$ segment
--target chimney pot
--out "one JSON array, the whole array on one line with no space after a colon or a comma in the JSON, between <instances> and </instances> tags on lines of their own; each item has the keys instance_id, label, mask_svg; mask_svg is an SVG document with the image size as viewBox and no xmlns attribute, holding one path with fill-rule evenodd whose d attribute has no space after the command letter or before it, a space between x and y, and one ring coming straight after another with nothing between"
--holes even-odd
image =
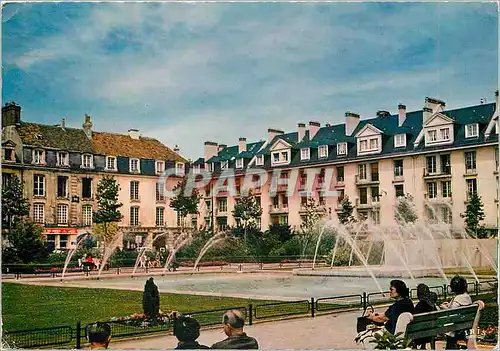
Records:
<instances>
[{"instance_id":1,"label":"chimney pot","mask_svg":"<svg viewBox=\"0 0 500 351\"><path fill-rule=\"evenodd\" d=\"M85 114L84 123L82 126L85 133L88 138L91 139L92 137L92 127L93 125L91 120L91 116L87 114Z\"/></svg>"},{"instance_id":2,"label":"chimney pot","mask_svg":"<svg viewBox=\"0 0 500 351\"><path fill-rule=\"evenodd\" d=\"M321 126L320 122L314 121L310 121L309 124L309 139L311 140L316 135L319 130Z\"/></svg>"},{"instance_id":3,"label":"chimney pot","mask_svg":"<svg viewBox=\"0 0 500 351\"><path fill-rule=\"evenodd\" d=\"M139 140L138 139L140 138L139 131L138 129L129 129L128 132L129 136L133 139Z\"/></svg>"},{"instance_id":4,"label":"chimney pot","mask_svg":"<svg viewBox=\"0 0 500 351\"><path fill-rule=\"evenodd\" d=\"M377 111L376 115L379 117L387 117L391 116L390 112L388 111L382 110L378 110L380 111Z\"/></svg>"},{"instance_id":5,"label":"chimney pot","mask_svg":"<svg viewBox=\"0 0 500 351\"><path fill-rule=\"evenodd\" d=\"M64 129L65 129L65 118L62 118L61 123L61 128Z\"/></svg>"},{"instance_id":6,"label":"chimney pot","mask_svg":"<svg viewBox=\"0 0 500 351\"><path fill-rule=\"evenodd\" d=\"M245 152L247 151L246 138L244 137L240 137L239 139L238 148L238 152L240 153Z\"/></svg>"},{"instance_id":7,"label":"chimney pot","mask_svg":"<svg viewBox=\"0 0 500 351\"><path fill-rule=\"evenodd\" d=\"M398 126L401 127L404 123L406 119L406 106L402 104L399 104L398 107Z\"/></svg>"},{"instance_id":8,"label":"chimney pot","mask_svg":"<svg viewBox=\"0 0 500 351\"><path fill-rule=\"evenodd\" d=\"M305 135L306 126L305 123L298 123L297 127L298 137L298 142L302 141Z\"/></svg>"},{"instance_id":9,"label":"chimney pot","mask_svg":"<svg viewBox=\"0 0 500 351\"><path fill-rule=\"evenodd\" d=\"M7 102L3 108L2 106L2 127L4 127L12 125L20 125L21 119L21 107L14 102L12 100L11 102Z\"/></svg>"}]
</instances>

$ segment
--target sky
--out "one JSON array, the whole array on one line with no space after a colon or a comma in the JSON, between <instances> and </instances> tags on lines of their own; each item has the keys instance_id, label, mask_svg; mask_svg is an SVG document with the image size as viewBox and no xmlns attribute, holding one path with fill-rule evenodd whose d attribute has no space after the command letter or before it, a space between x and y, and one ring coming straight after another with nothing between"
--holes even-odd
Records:
<instances>
[{"instance_id":1,"label":"sky","mask_svg":"<svg viewBox=\"0 0 500 351\"><path fill-rule=\"evenodd\" d=\"M362 119L375 117L377 110L386 110L395 114L399 103L405 104L409 111L421 109L426 95L444 100L449 108L479 104L481 99L492 102L498 85L498 13L496 3L239 3L29 3L4 5L2 13L2 100L21 104L23 121L56 124L65 117L67 126L81 128L85 113L92 115L94 130L125 133L131 128L139 129L142 135L156 138L171 147L179 145L182 155L193 160L203 156L203 144L206 140L236 146L240 137L246 137L248 142L267 139L267 128L295 131L299 122L343 123L346 110L359 113Z\"/></svg>"}]
</instances>

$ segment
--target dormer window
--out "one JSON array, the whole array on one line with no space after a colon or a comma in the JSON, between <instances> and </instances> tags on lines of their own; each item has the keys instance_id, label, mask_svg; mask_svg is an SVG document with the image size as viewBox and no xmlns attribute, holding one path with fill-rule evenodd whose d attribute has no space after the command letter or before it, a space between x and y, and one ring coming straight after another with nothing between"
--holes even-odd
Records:
<instances>
[{"instance_id":1,"label":"dormer window","mask_svg":"<svg viewBox=\"0 0 500 351\"><path fill-rule=\"evenodd\" d=\"M116 157L112 156L107 156L106 159L106 166L105 170L112 171L116 171L117 169L117 162Z\"/></svg>"},{"instance_id":2,"label":"dormer window","mask_svg":"<svg viewBox=\"0 0 500 351\"><path fill-rule=\"evenodd\" d=\"M378 140L377 138L373 138L371 139L370 140L370 150L373 150L378 149Z\"/></svg>"},{"instance_id":3,"label":"dormer window","mask_svg":"<svg viewBox=\"0 0 500 351\"><path fill-rule=\"evenodd\" d=\"M310 158L310 148L302 148L301 151L301 160L309 160Z\"/></svg>"},{"instance_id":4,"label":"dormer window","mask_svg":"<svg viewBox=\"0 0 500 351\"><path fill-rule=\"evenodd\" d=\"M341 143L338 143L337 146L337 155L347 155L347 143L345 142Z\"/></svg>"},{"instance_id":5,"label":"dormer window","mask_svg":"<svg viewBox=\"0 0 500 351\"><path fill-rule=\"evenodd\" d=\"M478 127L478 123L474 123L472 124L467 124L465 130L465 137L467 138L478 137L479 133L478 132L479 128Z\"/></svg>"},{"instance_id":6,"label":"dormer window","mask_svg":"<svg viewBox=\"0 0 500 351\"><path fill-rule=\"evenodd\" d=\"M395 148L402 147L406 147L406 134L396 134L394 138L394 146Z\"/></svg>"},{"instance_id":7,"label":"dormer window","mask_svg":"<svg viewBox=\"0 0 500 351\"><path fill-rule=\"evenodd\" d=\"M258 155L256 158L256 165L261 166L264 164L264 155Z\"/></svg>"},{"instance_id":8,"label":"dormer window","mask_svg":"<svg viewBox=\"0 0 500 351\"><path fill-rule=\"evenodd\" d=\"M445 141L450 139L450 129L448 128L443 128L439 130L441 131L440 132L441 140Z\"/></svg>"},{"instance_id":9,"label":"dormer window","mask_svg":"<svg viewBox=\"0 0 500 351\"><path fill-rule=\"evenodd\" d=\"M199 164L195 165L193 167L193 173L196 174L200 174L201 172L201 165Z\"/></svg>"},{"instance_id":10,"label":"dormer window","mask_svg":"<svg viewBox=\"0 0 500 351\"><path fill-rule=\"evenodd\" d=\"M214 163L213 162L208 164L209 166L209 170L210 172L214 172Z\"/></svg>"},{"instance_id":11,"label":"dormer window","mask_svg":"<svg viewBox=\"0 0 500 351\"><path fill-rule=\"evenodd\" d=\"M319 146L318 150L318 154L319 158L324 158L328 157L328 146L326 145L321 145L323 146Z\"/></svg>"},{"instance_id":12,"label":"dormer window","mask_svg":"<svg viewBox=\"0 0 500 351\"><path fill-rule=\"evenodd\" d=\"M244 163L243 160L244 159L237 159L236 162L236 168L240 168L239 169L243 168Z\"/></svg>"},{"instance_id":13,"label":"dormer window","mask_svg":"<svg viewBox=\"0 0 500 351\"><path fill-rule=\"evenodd\" d=\"M3 147L3 161L6 162L15 162L15 149L11 147Z\"/></svg>"},{"instance_id":14,"label":"dormer window","mask_svg":"<svg viewBox=\"0 0 500 351\"><path fill-rule=\"evenodd\" d=\"M61 167L65 167L69 166L69 153L67 152L58 152L57 155L57 166Z\"/></svg>"},{"instance_id":15,"label":"dormer window","mask_svg":"<svg viewBox=\"0 0 500 351\"><path fill-rule=\"evenodd\" d=\"M435 130L432 130L428 131L428 136L429 142L433 142L437 141L437 131Z\"/></svg>"},{"instance_id":16,"label":"dormer window","mask_svg":"<svg viewBox=\"0 0 500 351\"><path fill-rule=\"evenodd\" d=\"M224 170L228 168L228 161L222 161L221 164L221 170Z\"/></svg>"},{"instance_id":17,"label":"dormer window","mask_svg":"<svg viewBox=\"0 0 500 351\"><path fill-rule=\"evenodd\" d=\"M135 158L131 158L129 162L129 171L132 173L140 173L140 160Z\"/></svg>"},{"instance_id":18,"label":"dormer window","mask_svg":"<svg viewBox=\"0 0 500 351\"><path fill-rule=\"evenodd\" d=\"M288 164L290 159L290 150L286 150L284 151L280 151L272 152L272 165L275 165Z\"/></svg>"},{"instance_id":19,"label":"dormer window","mask_svg":"<svg viewBox=\"0 0 500 351\"><path fill-rule=\"evenodd\" d=\"M158 174L162 174L165 170L165 162L163 161L156 161L155 164L156 173Z\"/></svg>"},{"instance_id":20,"label":"dormer window","mask_svg":"<svg viewBox=\"0 0 500 351\"><path fill-rule=\"evenodd\" d=\"M93 168L93 155L88 154L84 154L83 156L82 154L82 163L81 167L83 168L87 168L88 169Z\"/></svg>"},{"instance_id":21,"label":"dormer window","mask_svg":"<svg viewBox=\"0 0 500 351\"><path fill-rule=\"evenodd\" d=\"M46 164L45 163L45 152L44 150L36 149L34 150L33 151L33 164L40 165Z\"/></svg>"},{"instance_id":22,"label":"dormer window","mask_svg":"<svg viewBox=\"0 0 500 351\"><path fill-rule=\"evenodd\" d=\"M175 171L176 171L176 175L180 176L184 176L185 172L185 168L184 163L178 162L176 162L176 166Z\"/></svg>"}]
</instances>

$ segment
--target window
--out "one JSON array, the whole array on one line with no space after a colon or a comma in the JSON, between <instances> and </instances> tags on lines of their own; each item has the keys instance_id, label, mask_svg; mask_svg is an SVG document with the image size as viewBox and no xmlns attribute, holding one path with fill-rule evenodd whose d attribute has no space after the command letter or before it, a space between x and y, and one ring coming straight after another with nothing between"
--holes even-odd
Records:
<instances>
[{"instance_id":1,"label":"window","mask_svg":"<svg viewBox=\"0 0 500 351\"><path fill-rule=\"evenodd\" d=\"M140 160L138 159L130 159L129 164L129 171L135 173L139 173L140 171Z\"/></svg>"},{"instance_id":2,"label":"window","mask_svg":"<svg viewBox=\"0 0 500 351\"><path fill-rule=\"evenodd\" d=\"M34 222L43 224L45 222L44 215L44 204L40 203L36 203L34 204L33 205L33 218Z\"/></svg>"},{"instance_id":3,"label":"window","mask_svg":"<svg viewBox=\"0 0 500 351\"><path fill-rule=\"evenodd\" d=\"M139 207L131 207L130 210L130 226L138 226L139 224Z\"/></svg>"},{"instance_id":4,"label":"window","mask_svg":"<svg viewBox=\"0 0 500 351\"><path fill-rule=\"evenodd\" d=\"M437 141L437 134L436 130L431 130L429 131L428 132L428 138L429 140L427 141L432 142Z\"/></svg>"},{"instance_id":5,"label":"window","mask_svg":"<svg viewBox=\"0 0 500 351\"><path fill-rule=\"evenodd\" d=\"M378 164L378 163L374 162L376 163L370 163L370 167L371 179L373 181L379 181Z\"/></svg>"},{"instance_id":6,"label":"window","mask_svg":"<svg viewBox=\"0 0 500 351\"><path fill-rule=\"evenodd\" d=\"M138 201L139 199L139 181L131 181L130 184L130 200L133 200Z\"/></svg>"},{"instance_id":7,"label":"window","mask_svg":"<svg viewBox=\"0 0 500 351\"><path fill-rule=\"evenodd\" d=\"M310 149L308 148L302 148L301 151L301 160L309 160L310 158Z\"/></svg>"},{"instance_id":8,"label":"window","mask_svg":"<svg viewBox=\"0 0 500 351\"><path fill-rule=\"evenodd\" d=\"M441 140L448 140L450 139L450 135L449 133L450 129L448 128L442 128L444 129L440 129L440 132Z\"/></svg>"},{"instance_id":9,"label":"window","mask_svg":"<svg viewBox=\"0 0 500 351\"><path fill-rule=\"evenodd\" d=\"M279 154L280 153L277 152L273 153L273 162L277 163L278 161L279 163Z\"/></svg>"},{"instance_id":10,"label":"window","mask_svg":"<svg viewBox=\"0 0 500 351\"><path fill-rule=\"evenodd\" d=\"M63 204L59 204L58 206L57 204L57 224L68 224L68 205Z\"/></svg>"},{"instance_id":11,"label":"window","mask_svg":"<svg viewBox=\"0 0 500 351\"><path fill-rule=\"evenodd\" d=\"M165 201L165 184L162 182L157 182L156 185L156 201Z\"/></svg>"},{"instance_id":12,"label":"window","mask_svg":"<svg viewBox=\"0 0 500 351\"><path fill-rule=\"evenodd\" d=\"M345 196L345 191L344 189L340 189L337 192L338 196L337 200L339 204L344 198Z\"/></svg>"},{"instance_id":13,"label":"window","mask_svg":"<svg viewBox=\"0 0 500 351\"><path fill-rule=\"evenodd\" d=\"M403 197L404 195L404 188L403 184L399 184L395 185L395 191L396 197Z\"/></svg>"},{"instance_id":14,"label":"window","mask_svg":"<svg viewBox=\"0 0 500 351\"><path fill-rule=\"evenodd\" d=\"M273 152L272 155L272 162L273 164L280 163L288 163L289 159L289 151L281 151L279 152Z\"/></svg>"},{"instance_id":15,"label":"window","mask_svg":"<svg viewBox=\"0 0 500 351\"><path fill-rule=\"evenodd\" d=\"M475 173L476 171L476 151L471 151L469 152L465 152L465 155L466 173Z\"/></svg>"},{"instance_id":16,"label":"window","mask_svg":"<svg viewBox=\"0 0 500 351\"><path fill-rule=\"evenodd\" d=\"M4 156L3 160L6 161L15 161L14 153L14 149L8 148L4 148Z\"/></svg>"},{"instance_id":17,"label":"window","mask_svg":"<svg viewBox=\"0 0 500 351\"><path fill-rule=\"evenodd\" d=\"M321 145L323 146L319 146L318 150L319 158L324 158L328 157L328 146L326 145Z\"/></svg>"},{"instance_id":18,"label":"window","mask_svg":"<svg viewBox=\"0 0 500 351\"><path fill-rule=\"evenodd\" d=\"M446 206L442 206L441 209L442 219L444 223L451 224L452 222L452 212L450 208Z\"/></svg>"},{"instance_id":19,"label":"window","mask_svg":"<svg viewBox=\"0 0 500 351\"><path fill-rule=\"evenodd\" d=\"M227 199L225 198L221 198L219 199L218 200L218 206L219 212L227 212Z\"/></svg>"},{"instance_id":20,"label":"window","mask_svg":"<svg viewBox=\"0 0 500 351\"><path fill-rule=\"evenodd\" d=\"M201 172L201 165L197 164L198 165L194 165L193 168L193 173L196 174L200 174Z\"/></svg>"},{"instance_id":21,"label":"window","mask_svg":"<svg viewBox=\"0 0 500 351\"><path fill-rule=\"evenodd\" d=\"M60 236L60 243L59 247L62 249L66 249L67 248L68 240L68 235L62 234Z\"/></svg>"},{"instance_id":22,"label":"window","mask_svg":"<svg viewBox=\"0 0 500 351\"><path fill-rule=\"evenodd\" d=\"M378 211L372 211L371 213L371 217L372 221L376 224L380 224L380 212Z\"/></svg>"},{"instance_id":23,"label":"window","mask_svg":"<svg viewBox=\"0 0 500 351\"><path fill-rule=\"evenodd\" d=\"M359 164L358 167L358 173L359 179L363 180L367 178L367 169L366 164Z\"/></svg>"},{"instance_id":24,"label":"window","mask_svg":"<svg viewBox=\"0 0 500 351\"><path fill-rule=\"evenodd\" d=\"M262 155L258 155L256 158L256 165L263 165L264 163L264 156Z\"/></svg>"},{"instance_id":25,"label":"window","mask_svg":"<svg viewBox=\"0 0 500 351\"><path fill-rule=\"evenodd\" d=\"M68 177L62 176L58 176L57 179L57 197L63 198L67 198L68 196Z\"/></svg>"},{"instance_id":26,"label":"window","mask_svg":"<svg viewBox=\"0 0 500 351\"><path fill-rule=\"evenodd\" d=\"M343 166L339 166L335 169L337 169L337 182L344 182L344 168Z\"/></svg>"},{"instance_id":27,"label":"window","mask_svg":"<svg viewBox=\"0 0 500 351\"><path fill-rule=\"evenodd\" d=\"M34 186L33 195L36 196L45 196L45 176L35 174L34 177Z\"/></svg>"},{"instance_id":28,"label":"window","mask_svg":"<svg viewBox=\"0 0 500 351\"><path fill-rule=\"evenodd\" d=\"M82 198L87 199L91 199L92 197L92 178L82 178Z\"/></svg>"},{"instance_id":29,"label":"window","mask_svg":"<svg viewBox=\"0 0 500 351\"><path fill-rule=\"evenodd\" d=\"M394 138L394 147L406 147L406 134L396 134Z\"/></svg>"},{"instance_id":30,"label":"window","mask_svg":"<svg viewBox=\"0 0 500 351\"><path fill-rule=\"evenodd\" d=\"M469 199L472 195L477 194L477 181L474 177L473 179L466 179L467 189L467 196Z\"/></svg>"},{"instance_id":31,"label":"window","mask_svg":"<svg viewBox=\"0 0 500 351\"><path fill-rule=\"evenodd\" d=\"M62 167L69 166L69 156L68 152L58 152L57 155L57 166Z\"/></svg>"},{"instance_id":32,"label":"window","mask_svg":"<svg viewBox=\"0 0 500 351\"><path fill-rule=\"evenodd\" d=\"M284 208L288 208L288 198L285 193L284 195L283 193L282 198L282 207Z\"/></svg>"},{"instance_id":33,"label":"window","mask_svg":"<svg viewBox=\"0 0 500 351\"><path fill-rule=\"evenodd\" d=\"M394 163L394 176L397 177L402 177L403 175L403 160L395 160Z\"/></svg>"},{"instance_id":34,"label":"window","mask_svg":"<svg viewBox=\"0 0 500 351\"><path fill-rule=\"evenodd\" d=\"M441 182L442 190L442 196L443 198L447 198L452 196L451 193L451 181L443 181Z\"/></svg>"},{"instance_id":35,"label":"window","mask_svg":"<svg viewBox=\"0 0 500 351\"><path fill-rule=\"evenodd\" d=\"M221 164L221 169L224 170L228 168L228 161L222 161Z\"/></svg>"},{"instance_id":36,"label":"window","mask_svg":"<svg viewBox=\"0 0 500 351\"><path fill-rule=\"evenodd\" d=\"M361 140L360 143L360 151L366 151L368 148L368 141L366 140Z\"/></svg>"},{"instance_id":37,"label":"window","mask_svg":"<svg viewBox=\"0 0 500 351\"><path fill-rule=\"evenodd\" d=\"M474 124L467 124L466 126L465 133L465 137L467 138L478 137L478 124L476 123L472 123Z\"/></svg>"},{"instance_id":38,"label":"window","mask_svg":"<svg viewBox=\"0 0 500 351\"><path fill-rule=\"evenodd\" d=\"M243 159L237 159L236 162L236 168L243 168L243 163L244 165Z\"/></svg>"},{"instance_id":39,"label":"window","mask_svg":"<svg viewBox=\"0 0 500 351\"><path fill-rule=\"evenodd\" d=\"M345 143L341 143L337 144L337 155L346 155L347 153L347 143L343 142Z\"/></svg>"},{"instance_id":40,"label":"window","mask_svg":"<svg viewBox=\"0 0 500 351\"><path fill-rule=\"evenodd\" d=\"M283 151L282 153L281 151L281 156L283 161L286 162L288 162L288 153L287 151Z\"/></svg>"},{"instance_id":41,"label":"window","mask_svg":"<svg viewBox=\"0 0 500 351\"><path fill-rule=\"evenodd\" d=\"M371 139L370 140L370 150L374 150L378 149L378 140L377 138L373 138Z\"/></svg>"},{"instance_id":42,"label":"window","mask_svg":"<svg viewBox=\"0 0 500 351\"><path fill-rule=\"evenodd\" d=\"M318 197L318 202L320 206L325 206L326 204L326 200L324 196L325 195L320 194Z\"/></svg>"},{"instance_id":43,"label":"window","mask_svg":"<svg viewBox=\"0 0 500 351\"><path fill-rule=\"evenodd\" d=\"M40 165L45 164L45 152L42 150L34 150L33 153L33 164L37 164Z\"/></svg>"},{"instance_id":44,"label":"window","mask_svg":"<svg viewBox=\"0 0 500 351\"><path fill-rule=\"evenodd\" d=\"M88 154L84 154L83 156L82 154L82 168L93 168L93 156Z\"/></svg>"},{"instance_id":45,"label":"window","mask_svg":"<svg viewBox=\"0 0 500 351\"><path fill-rule=\"evenodd\" d=\"M426 159L427 168L427 172L428 174L437 173L437 167L436 160L436 156L428 156Z\"/></svg>"},{"instance_id":46,"label":"window","mask_svg":"<svg viewBox=\"0 0 500 351\"><path fill-rule=\"evenodd\" d=\"M156 161L155 163L156 173L158 174L162 174L165 170L165 162L163 161Z\"/></svg>"},{"instance_id":47,"label":"window","mask_svg":"<svg viewBox=\"0 0 500 351\"><path fill-rule=\"evenodd\" d=\"M448 154L444 154L446 155L440 155L441 167L441 172L445 174L451 174L451 166L450 155Z\"/></svg>"},{"instance_id":48,"label":"window","mask_svg":"<svg viewBox=\"0 0 500 351\"><path fill-rule=\"evenodd\" d=\"M106 159L106 170L113 170L111 171L117 170L117 168L116 157L111 156L107 156Z\"/></svg>"},{"instance_id":49,"label":"window","mask_svg":"<svg viewBox=\"0 0 500 351\"><path fill-rule=\"evenodd\" d=\"M373 202L379 202L380 193L379 192L379 187L377 186L373 186L375 187L371 187L371 197Z\"/></svg>"},{"instance_id":50,"label":"window","mask_svg":"<svg viewBox=\"0 0 500 351\"><path fill-rule=\"evenodd\" d=\"M183 176L185 173L185 167L184 163L178 162L176 164L176 175Z\"/></svg>"},{"instance_id":51,"label":"window","mask_svg":"<svg viewBox=\"0 0 500 351\"><path fill-rule=\"evenodd\" d=\"M162 207L156 207L156 226L164 226L164 208Z\"/></svg>"},{"instance_id":52,"label":"window","mask_svg":"<svg viewBox=\"0 0 500 351\"><path fill-rule=\"evenodd\" d=\"M273 199L273 207L274 209L278 209L279 207L279 198L278 196L274 196Z\"/></svg>"},{"instance_id":53,"label":"window","mask_svg":"<svg viewBox=\"0 0 500 351\"><path fill-rule=\"evenodd\" d=\"M213 163L209 163L209 170L210 172L214 172L214 163L212 162Z\"/></svg>"},{"instance_id":54,"label":"window","mask_svg":"<svg viewBox=\"0 0 500 351\"><path fill-rule=\"evenodd\" d=\"M360 188L359 191L360 204L366 204L368 203L367 188Z\"/></svg>"},{"instance_id":55,"label":"window","mask_svg":"<svg viewBox=\"0 0 500 351\"><path fill-rule=\"evenodd\" d=\"M434 182L429 182L428 184L427 182L428 198L432 199L437 197L437 184Z\"/></svg>"},{"instance_id":56,"label":"window","mask_svg":"<svg viewBox=\"0 0 500 351\"><path fill-rule=\"evenodd\" d=\"M85 227L92 226L92 206L90 205L86 205L82 206L82 212L83 224Z\"/></svg>"}]
</instances>

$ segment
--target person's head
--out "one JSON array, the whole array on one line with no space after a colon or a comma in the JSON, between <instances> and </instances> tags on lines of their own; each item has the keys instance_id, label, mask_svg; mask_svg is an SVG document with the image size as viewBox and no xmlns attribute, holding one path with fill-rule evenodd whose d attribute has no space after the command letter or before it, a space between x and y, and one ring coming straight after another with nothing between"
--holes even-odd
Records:
<instances>
[{"instance_id":1,"label":"person's head","mask_svg":"<svg viewBox=\"0 0 500 351\"><path fill-rule=\"evenodd\" d=\"M195 341L200 335L200 326L199 322L195 319L191 317L187 316L180 316L175 318L173 324L173 332L177 339L181 342L191 342Z\"/></svg>"},{"instance_id":2,"label":"person's head","mask_svg":"<svg viewBox=\"0 0 500 351\"><path fill-rule=\"evenodd\" d=\"M450 284L451 290L456 294L462 294L466 292L467 292L467 283L466 279L458 275L456 275L451 279Z\"/></svg>"},{"instance_id":3,"label":"person's head","mask_svg":"<svg viewBox=\"0 0 500 351\"><path fill-rule=\"evenodd\" d=\"M222 322L224 327L224 331L227 336L229 336L240 333L242 333L245 322L245 318L242 313L238 310L228 310L223 316Z\"/></svg>"},{"instance_id":4,"label":"person's head","mask_svg":"<svg viewBox=\"0 0 500 351\"><path fill-rule=\"evenodd\" d=\"M406 285L402 280L392 280L390 283L390 297L395 299L406 298L409 296L409 290Z\"/></svg>"},{"instance_id":5,"label":"person's head","mask_svg":"<svg viewBox=\"0 0 500 351\"><path fill-rule=\"evenodd\" d=\"M425 284L421 283L422 284L418 284L417 289L417 296L419 300L421 300L425 297L429 295L430 291L429 287Z\"/></svg>"},{"instance_id":6,"label":"person's head","mask_svg":"<svg viewBox=\"0 0 500 351\"><path fill-rule=\"evenodd\" d=\"M109 344L111 337L111 327L105 323L98 322L88 325L86 329L88 341L91 343L91 348L95 348L102 347L107 348Z\"/></svg>"}]
</instances>

